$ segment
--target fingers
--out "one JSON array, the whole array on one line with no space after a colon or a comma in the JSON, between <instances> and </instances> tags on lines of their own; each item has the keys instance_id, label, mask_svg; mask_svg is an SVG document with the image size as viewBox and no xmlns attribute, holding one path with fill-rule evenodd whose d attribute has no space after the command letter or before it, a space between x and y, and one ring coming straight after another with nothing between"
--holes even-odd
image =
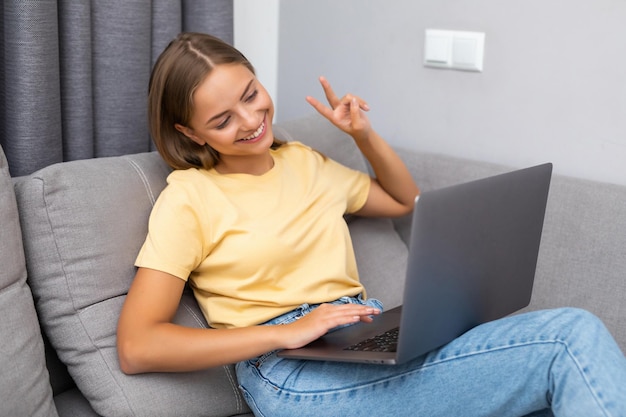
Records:
<instances>
[{"instance_id":1,"label":"fingers","mask_svg":"<svg viewBox=\"0 0 626 417\"><path fill-rule=\"evenodd\" d=\"M322 304L311 312L300 319L285 326L277 326L281 332L286 332L282 340L284 344L284 348L298 348L322 336L335 327L356 323L360 321L367 322L372 322L371 316L378 315L381 311L378 309L358 304L346 304L342 305L326 304Z\"/></svg>"},{"instance_id":2,"label":"fingers","mask_svg":"<svg viewBox=\"0 0 626 417\"><path fill-rule=\"evenodd\" d=\"M354 128L357 129L360 127L361 122L360 111L360 107L356 97L353 97L350 103L350 111L351 123Z\"/></svg>"},{"instance_id":3,"label":"fingers","mask_svg":"<svg viewBox=\"0 0 626 417\"><path fill-rule=\"evenodd\" d=\"M333 110L329 108L323 104L313 97L309 96L306 96L306 101L317 111L328 120L333 120Z\"/></svg>"},{"instance_id":4,"label":"fingers","mask_svg":"<svg viewBox=\"0 0 626 417\"><path fill-rule=\"evenodd\" d=\"M348 304L338 305L324 304L318 308L318 319L327 323L328 329L341 325L363 321L367 322L372 320L371 316L380 314L380 310L375 308L358 304Z\"/></svg>"},{"instance_id":5,"label":"fingers","mask_svg":"<svg viewBox=\"0 0 626 417\"><path fill-rule=\"evenodd\" d=\"M319 79L320 82L324 91L325 96L332 110L336 109L339 105L347 105L351 102L353 98L356 98L359 104L360 110L368 111L370 110L369 106L366 101L357 96L350 94L346 94L344 97L340 98L336 95L329 82L325 77L321 76ZM307 101L312 104L308 99L313 97L307 97ZM312 99L316 101L318 100Z\"/></svg>"},{"instance_id":6,"label":"fingers","mask_svg":"<svg viewBox=\"0 0 626 417\"><path fill-rule=\"evenodd\" d=\"M322 76L319 79L320 82L324 91L326 98L332 109L335 109L341 102L341 101L334 92L331 87L330 84L326 78Z\"/></svg>"},{"instance_id":7,"label":"fingers","mask_svg":"<svg viewBox=\"0 0 626 417\"><path fill-rule=\"evenodd\" d=\"M349 117L351 123L359 122L361 118L360 110L369 110L369 106L362 100L355 96L347 95L340 100L338 106L333 109L326 106L312 96L307 96L306 101L319 113L334 124L340 127L345 117Z\"/></svg>"},{"instance_id":8,"label":"fingers","mask_svg":"<svg viewBox=\"0 0 626 417\"><path fill-rule=\"evenodd\" d=\"M369 111L370 107L364 100L357 96L351 94L347 94L339 99L324 76L319 78L330 108L311 96L306 97L307 102L319 113L342 131L349 134L355 138L365 136L369 130L369 120L361 111Z\"/></svg>"}]
</instances>

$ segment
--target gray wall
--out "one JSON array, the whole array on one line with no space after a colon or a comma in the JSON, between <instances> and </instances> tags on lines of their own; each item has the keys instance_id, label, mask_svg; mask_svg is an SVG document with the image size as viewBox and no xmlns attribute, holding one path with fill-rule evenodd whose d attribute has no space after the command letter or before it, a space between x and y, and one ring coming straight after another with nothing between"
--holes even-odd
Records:
<instances>
[{"instance_id":1,"label":"gray wall","mask_svg":"<svg viewBox=\"0 0 626 417\"><path fill-rule=\"evenodd\" d=\"M277 102L278 106L277 122L307 114L313 111L303 99L308 95L324 98L316 79L320 75L327 76L338 93L353 92L368 100L372 109L369 115L376 129L394 145L519 166L551 161L555 163L555 172L580 177L626 184L626 23L626 2L621 0L528 0L524 1L462 0L417 1L413 0L284 0L280 2ZM476 73L425 68L422 63L425 28L486 32L484 72Z\"/></svg>"}]
</instances>

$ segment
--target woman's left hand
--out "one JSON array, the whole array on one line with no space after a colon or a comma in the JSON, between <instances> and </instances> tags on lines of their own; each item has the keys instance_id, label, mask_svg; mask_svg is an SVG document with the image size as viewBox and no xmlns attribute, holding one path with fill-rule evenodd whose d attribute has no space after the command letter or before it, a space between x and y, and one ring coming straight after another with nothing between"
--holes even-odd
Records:
<instances>
[{"instance_id":1,"label":"woman's left hand","mask_svg":"<svg viewBox=\"0 0 626 417\"><path fill-rule=\"evenodd\" d=\"M330 107L326 106L316 99L310 96L306 97L307 102L313 106L319 113L344 132L352 136L355 140L364 139L370 134L371 126L370 122L364 112L369 110L368 104L362 99L357 96L351 94L347 94L340 99L334 92L326 78L320 77L321 84Z\"/></svg>"}]
</instances>

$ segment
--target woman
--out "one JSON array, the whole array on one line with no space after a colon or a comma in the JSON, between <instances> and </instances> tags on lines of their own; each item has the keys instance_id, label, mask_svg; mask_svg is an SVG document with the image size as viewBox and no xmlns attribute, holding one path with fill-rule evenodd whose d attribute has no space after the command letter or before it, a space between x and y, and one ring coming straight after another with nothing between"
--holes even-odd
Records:
<instances>
[{"instance_id":1,"label":"woman","mask_svg":"<svg viewBox=\"0 0 626 417\"><path fill-rule=\"evenodd\" d=\"M393 217L410 213L419 190L399 157L372 128L365 114L369 105L355 95L337 97L325 79L320 80L330 108L309 96L306 100L334 125L350 135L373 168L375 179L342 166L299 143L281 143L272 135L273 103L242 53L209 35L186 33L179 35L159 57L150 80L149 99L150 129L160 154L174 170L151 215L148 236L138 256L136 275L125 302L118 326L118 351L122 370L128 374L158 371L191 371L235 362L242 391L255 414L268 416L339 415L476 415L521 416L552 407L555 416L626 415L626 366L624 357L600 321L585 311L565 309L520 315L479 326L447 345L406 364L392 367L279 359L276 350L300 347L338 326L369 321L382 310L379 301L366 298L358 274L344 214ZM211 330L180 327L171 322L188 278Z\"/></svg>"}]
</instances>

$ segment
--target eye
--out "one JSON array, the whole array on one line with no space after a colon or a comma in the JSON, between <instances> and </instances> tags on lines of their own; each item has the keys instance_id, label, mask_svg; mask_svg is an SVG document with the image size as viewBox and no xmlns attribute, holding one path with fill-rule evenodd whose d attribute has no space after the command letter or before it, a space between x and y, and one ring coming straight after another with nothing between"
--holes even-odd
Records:
<instances>
[{"instance_id":1,"label":"eye","mask_svg":"<svg viewBox=\"0 0 626 417\"><path fill-rule=\"evenodd\" d=\"M230 119L230 116L228 116L225 120L218 125L217 124L216 129L220 130L225 128L227 126Z\"/></svg>"},{"instance_id":2,"label":"eye","mask_svg":"<svg viewBox=\"0 0 626 417\"><path fill-rule=\"evenodd\" d=\"M245 101L247 102L251 102L252 101L256 98L258 94L258 90L255 89L246 99Z\"/></svg>"}]
</instances>

